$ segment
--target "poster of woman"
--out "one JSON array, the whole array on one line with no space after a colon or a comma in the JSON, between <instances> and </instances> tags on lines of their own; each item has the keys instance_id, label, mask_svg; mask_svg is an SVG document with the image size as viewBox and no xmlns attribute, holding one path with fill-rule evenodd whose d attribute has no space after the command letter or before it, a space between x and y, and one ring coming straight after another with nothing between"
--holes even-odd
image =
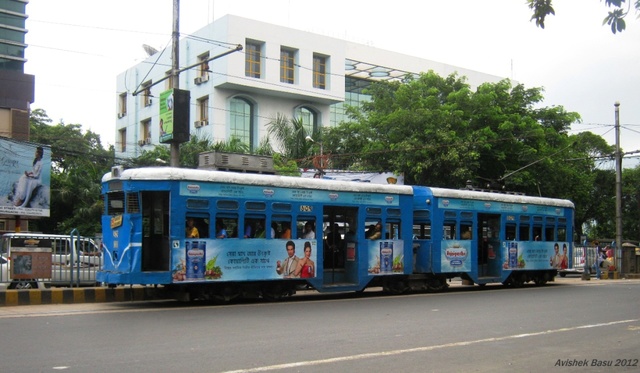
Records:
<instances>
[{"instance_id":1,"label":"poster of woman","mask_svg":"<svg viewBox=\"0 0 640 373\"><path fill-rule=\"evenodd\" d=\"M0 138L0 171L4 177L0 179L0 213L25 216L49 216L50 202L51 149L47 146L18 141L6 138Z\"/></svg>"}]
</instances>

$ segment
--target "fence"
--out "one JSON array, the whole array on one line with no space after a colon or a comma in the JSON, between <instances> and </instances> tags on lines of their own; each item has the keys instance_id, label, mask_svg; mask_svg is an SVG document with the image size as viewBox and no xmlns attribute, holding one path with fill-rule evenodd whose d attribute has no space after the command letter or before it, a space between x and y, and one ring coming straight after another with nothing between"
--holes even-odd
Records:
<instances>
[{"instance_id":1,"label":"fence","mask_svg":"<svg viewBox=\"0 0 640 373\"><path fill-rule=\"evenodd\" d=\"M55 286L72 287L96 285L96 273L102 266L101 240L77 235L73 233L69 235L37 234L31 233L10 233L3 235L0 239L0 288L17 289L25 289Z\"/></svg>"}]
</instances>

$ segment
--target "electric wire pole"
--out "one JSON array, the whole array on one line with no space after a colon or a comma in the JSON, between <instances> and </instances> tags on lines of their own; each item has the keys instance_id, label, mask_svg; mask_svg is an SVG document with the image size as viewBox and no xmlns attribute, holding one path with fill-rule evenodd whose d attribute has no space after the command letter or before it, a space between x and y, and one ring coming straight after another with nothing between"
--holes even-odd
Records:
<instances>
[{"instance_id":1,"label":"electric wire pole","mask_svg":"<svg viewBox=\"0 0 640 373\"><path fill-rule=\"evenodd\" d=\"M621 255L622 245L622 155L620 147L620 130L619 109L620 103L615 101L614 105L615 109L615 123L616 151L615 150L616 183L616 245L613 251L613 263L616 272L619 272L621 263L618 263L618 251Z\"/></svg>"},{"instance_id":2,"label":"electric wire pole","mask_svg":"<svg viewBox=\"0 0 640 373\"><path fill-rule=\"evenodd\" d=\"M172 39L172 68L171 72L172 78L172 89L179 89L179 0L173 0L173 16ZM170 166L175 167L179 167L180 163L180 142L172 142L170 145Z\"/></svg>"}]
</instances>

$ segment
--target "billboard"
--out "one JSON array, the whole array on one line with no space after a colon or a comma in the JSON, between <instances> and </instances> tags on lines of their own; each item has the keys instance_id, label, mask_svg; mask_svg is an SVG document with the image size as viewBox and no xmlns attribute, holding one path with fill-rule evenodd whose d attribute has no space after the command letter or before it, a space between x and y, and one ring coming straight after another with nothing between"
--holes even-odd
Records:
<instances>
[{"instance_id":1,"label":"billboard","mask_svg":"<svg viewBox=\"0 0 640 373\"><path fill-rule=\"evenodd\" d=\"M50 217L50 212L51 150L49 146L38 145L14 140L9 138L0 138L0 172L2 176L0 180L0 215Z\"/></svg>"},{"instance_id":2,"label":"billboard","mask_svg":"<svg viewBox=\"0 0 640 373\"><path fill-rule=\"evenodd\" d=\"M189 116L190 92L185 90L175 89L171 89L165 91L160 94L159 117L159 143L180 143L189 141Z\"/></svg>"}]
</instances>

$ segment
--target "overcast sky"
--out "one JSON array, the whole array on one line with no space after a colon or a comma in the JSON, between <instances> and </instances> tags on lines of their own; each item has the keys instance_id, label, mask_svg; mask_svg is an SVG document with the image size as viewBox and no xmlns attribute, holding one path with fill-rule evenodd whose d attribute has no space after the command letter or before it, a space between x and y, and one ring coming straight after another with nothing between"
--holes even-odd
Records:
<instances>
[{"instance_id":1,"label":"overcast sky","mask_svg":"<svg viewBox=\"0 0 640 373\"><path fill-rule=\"evenodd\" d=\"M393 1L327 0L316 2L299 0L182 0L180 6L180 33L188 34L225 15L230 14L355 42L513 79L529 88L544 87L545 106L562 106L581 115L584 122L572 126L572 133L589 131L602 136L611 144L615 144L614 102L620 102L621 146L626 153L640 150L640 24L634 12L627 18L627 30L620 34L612 34L609 27L601 23L608 10L600 0L554 0L556 15L548 17L545 30L535 26L525 0L397 0ZM115 144L116 98L115 81L118 74L140 62L147 56L141 45L147 44L159 49L171 45L172 0L114 0L103 2L80 0L31 0L28 5L27 61L25 72L36 76L34 109L43 108L55 124L61 122L82 124L84 128L99 133L104 144Z\"/></svg>"}]
</instances>

